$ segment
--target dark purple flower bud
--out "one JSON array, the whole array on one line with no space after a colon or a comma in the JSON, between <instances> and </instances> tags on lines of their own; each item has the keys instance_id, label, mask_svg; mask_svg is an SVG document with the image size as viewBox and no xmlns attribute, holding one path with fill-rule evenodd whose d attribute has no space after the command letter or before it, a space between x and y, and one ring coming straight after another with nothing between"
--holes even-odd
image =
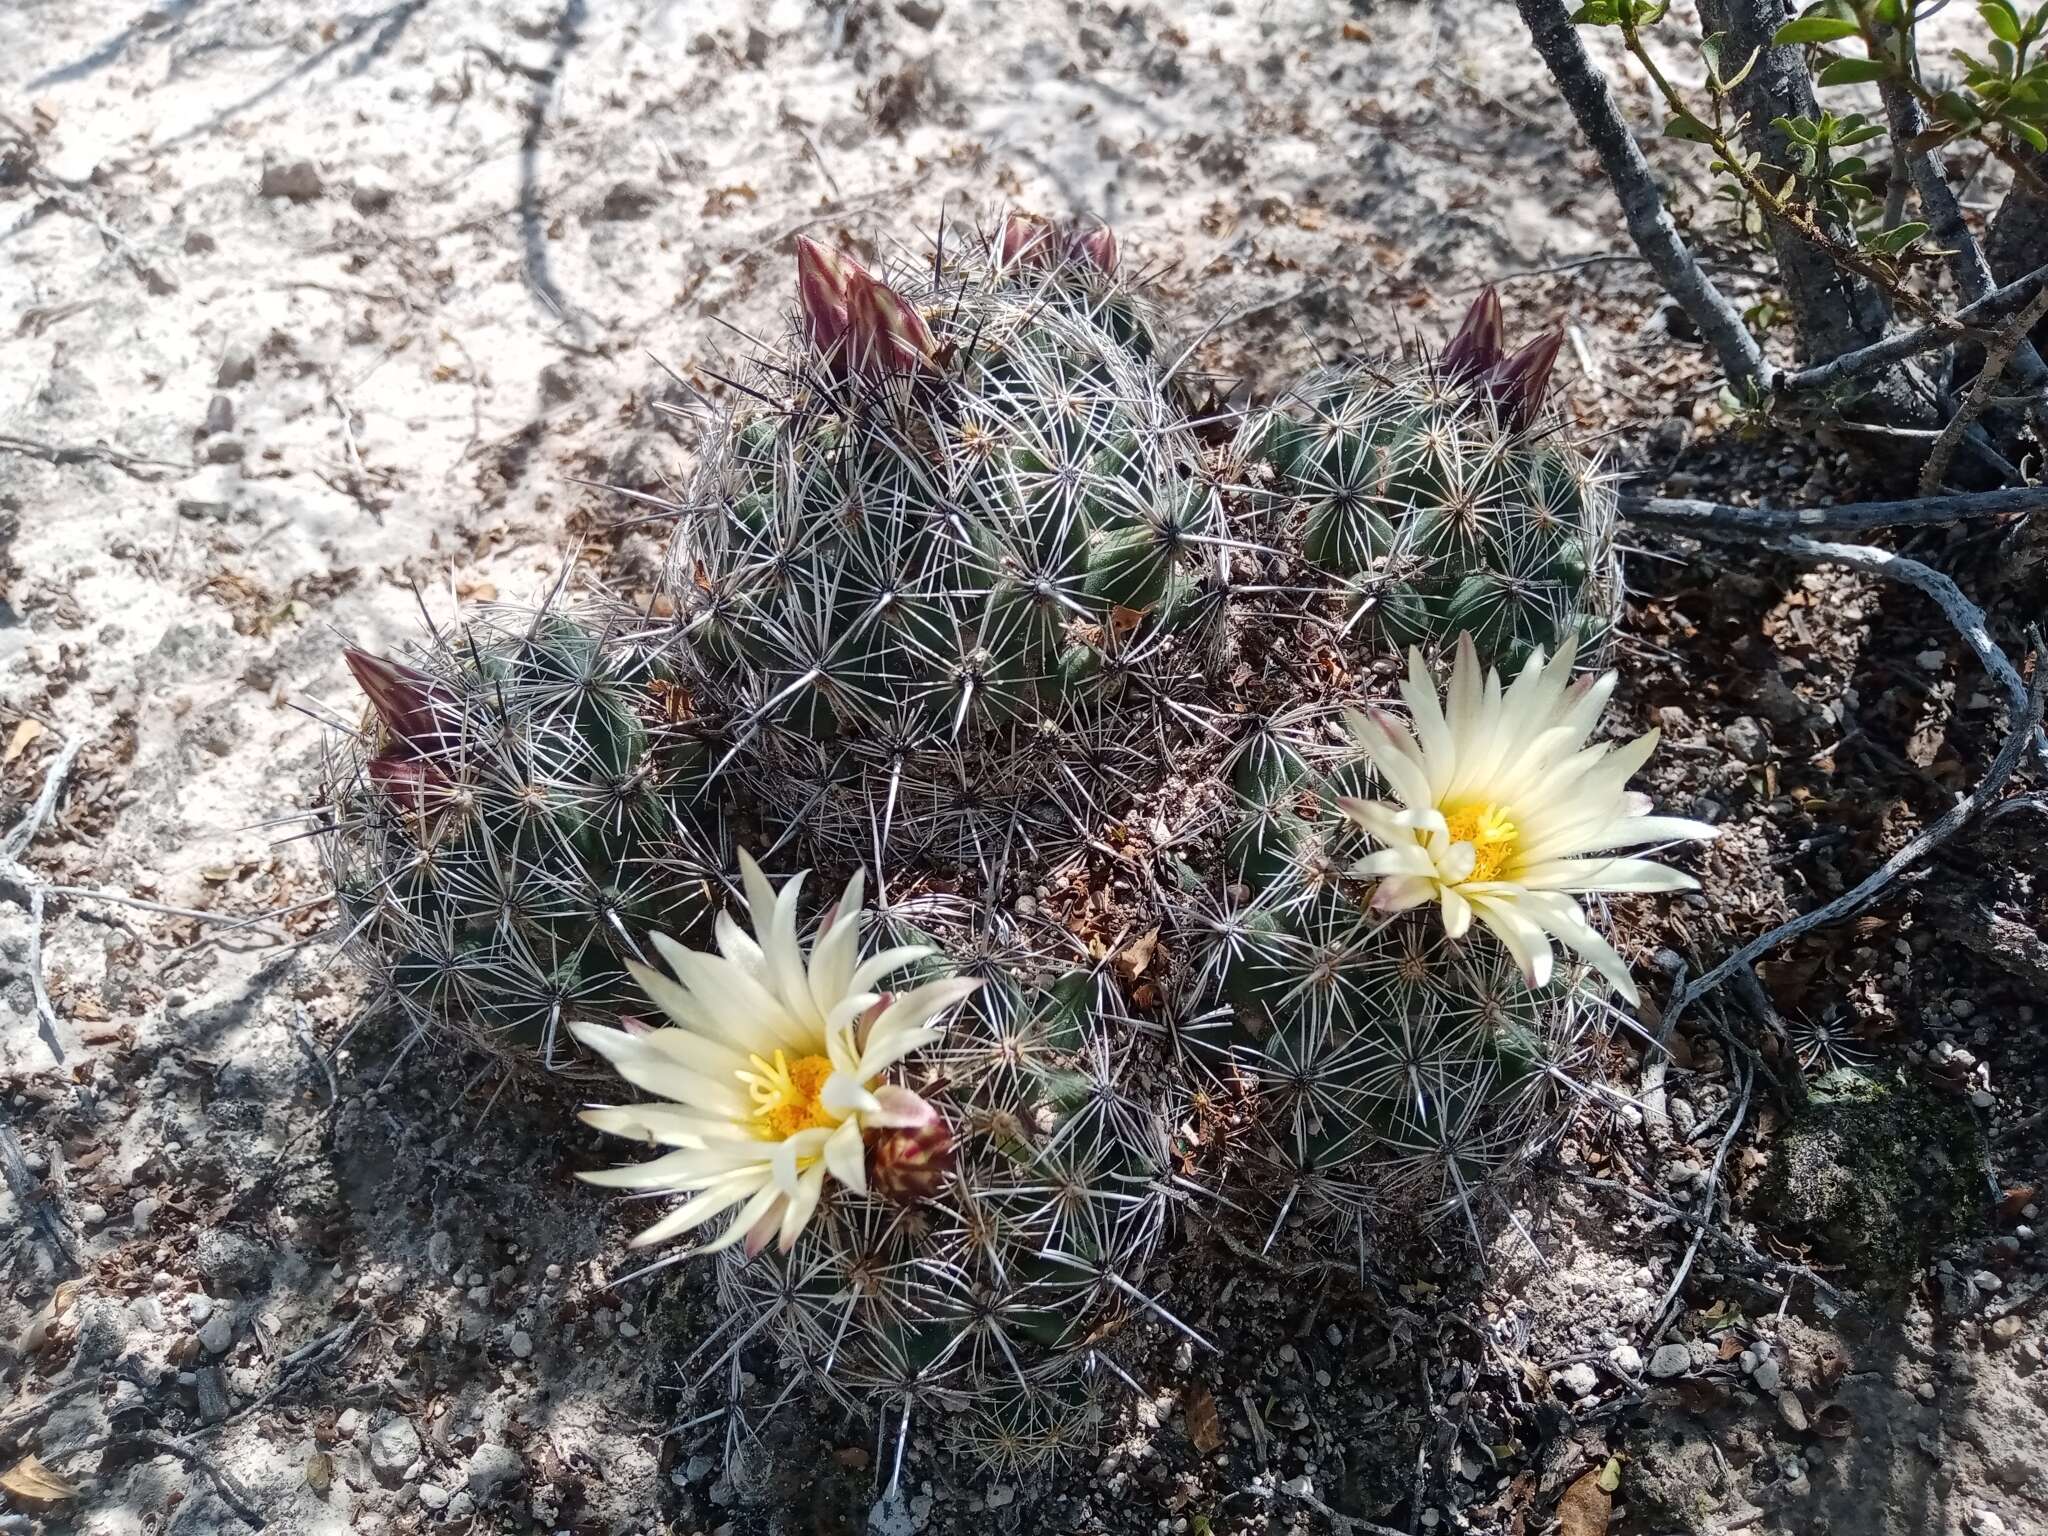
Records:
<instances>
[{"instance_id":1,"label":"dark purple flower bud","mask_svg":"<svg viewBox=\"0 0 2048 1536\"><path fill-rule=\"evenodd\" d=\"M1058 254L1050 222L1038 215L1021 211L1010 211L1005 218L997 253L999 266L1006 271L1021 265L1045 268L1053 266Z\"/></svg>"},{"instance_id":2,"label":"dark purple flower bud","mask_svg":"<svg viewBox=\"0 0 2048 1536\"><path fill-rule=\"evenodd\" d=\"M913 304L856 265L849 275L847 286L847 364L852 371L871 377L933 369L938 344L924 319Z\"/></svg>"},{"instance_id":3,"label":"dark purple flower bud","mask_svg":"<svg viewBox=\"0 0 2048 1536\"><path fill-rule=\"evenodd\" d=\"M848 288L850 273L862 270L852 258L807 237L797 236L797 285L798 301L806 337L822 353L831 354L840 346L848 327Z\"/></svg>"},{"instance_id":4,"label":"dark purple flower bud","mask_svg":"<svg viewBox=\"0 0 2048 1536\"><path fill-rule=\"evenodd\" d=\"M351 647L344 650L344 660L384 726L405 750L397 756L428 756L457 749L462 741L463 708L459 696L448 685L412 667Z\"/></svg>"},{"instance_id":5,"label":"dark purple flower bud","mask_svg":"<svg viewBox=\"0 0 2048 1536\"><path fill-rule=\"evenodd\" d=\"M399 751L387 751L371 758L364 764L369 780L402 809L422 815L445 805L450 797L451 784L444 772L432 760L403 754Z\"/></svg>"},{"instance_id":6,"label":"dark purple flower bud","mask_svg":"<svg viewBox=\"0 0 2048 1536\"><path fill-rule=\"evenodd\" d=\"M1482 376L1500 364L1506 349L1503 314L1496 289L1489 284L1480 293L1468 309L1456 334L1443 350L1437 362L1438 374L1446 380L1454 381Z\"/></svg>"},{"instance_id":7,"label":"dark purple flower bud","mask_svg":"<svg viewBox=\"0 0 2048 1536\"><path fill-rule=\"evenodd\" d=\"M935 1197L950 1177L956 1160L952 1134L945 1120L936 1116L920 1126L872 1130L867 1136L867 1176L870 1188L884 1199L909 1206Z\"/></svg>"},{"instance_id":8,"label":"dark purple flower bud","mask_svg":"<svg viewBox=\"0 0 2048 1536\"><path fill-rule=\"evenodd\" d=\"M1527 430L1537 418L1550 385L1553 369L1565 337L1561 326L1556 326L1524 345L1488 373L1481 384L1492 397L1501 422L1511 430Z\"/></svg>"},{"instance_id":9,"label":"dark purple flower bud","mask_svg":"<svg viewBox=\"0 0 2048 1536\"><path fill-rule=\"evenodd\" d=\"M1118 247L1114 230L1106 223L1099 221L1078 222L1070 228L1067 239L1069 255L1076 261L1093 267L1106 276L1114 276L1118 262Z\"/></svg>"}]
</instances>

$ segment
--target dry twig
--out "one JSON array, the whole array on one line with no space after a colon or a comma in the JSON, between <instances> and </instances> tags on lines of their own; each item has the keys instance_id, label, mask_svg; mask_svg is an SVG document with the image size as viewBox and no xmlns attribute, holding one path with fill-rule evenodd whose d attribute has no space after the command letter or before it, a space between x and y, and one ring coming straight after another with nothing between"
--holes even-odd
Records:
<instances>
[{"instance_id":1,"label":"dry twig","mask_svg":"<svg viewBox=\"0 0 2048 1536\"><path fill-rule=\"evenodd\" d=\"M2034 326L2048 313L2048 287L2041 289L1986 350L1983 365L1967 396L1937 437L1921 473L1919 488L1922 495L1934 495L1940 488L1957 449L1967 431L1987 407L2003 377ZM2028 346L2027 351L2039 368L2039 359Z\"/></svg>"},{"instance_id":2,"label":"dry twig","mask_svg":"<svg viewBox=\"0 0 2048 1536\"><path fill-rule=\"evenodd\" d=\"M1939 525L1987 518L2048 513L2048 485L1967 494L1922 496L1908 499L1792 509L1754 508L1700 500L1622 495L1620 513L1629 520L1697 531L1776 535L1865 532L1888 527Z\"/></svg>"}]
</instances>

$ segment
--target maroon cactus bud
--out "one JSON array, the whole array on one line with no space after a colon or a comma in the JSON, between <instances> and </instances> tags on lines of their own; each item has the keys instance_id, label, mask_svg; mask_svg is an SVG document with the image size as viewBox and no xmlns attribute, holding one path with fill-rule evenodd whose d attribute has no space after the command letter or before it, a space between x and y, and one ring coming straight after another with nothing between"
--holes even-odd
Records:
<instances>
[{"instance_id":1,"label":"maroon cactus bud","mask_svg":"<svg viewBox=\"0 0 2048 1536\"><path fill-rule=\"evenodd\" d=\"M1441 377L1452 381L1483 376L1501 363L1505 350L1505 338L1503 314L1496 289L1488 284L1468 308L1456 334L1440 355L1437 366Z\"/></svg>"},{"instance_id":2,"label":"maroon cactus bud","mask_svg":"<svg viewBox=\"0 0 2048 1536\"><path fill-rule=\"evenodd\" d=\"M462 703L454 691L445 684L416 669L349 646L344 652L344 660L388 732L410 752L399 755L429 755L455 749L462 742Z\"/></svg>"},{"instance_id":3,"label":"maroon cactus bud","mask_svg":"<svg viewBox=\"0 0 2048 1536\"><path fill-rule=\"evenodd\" d=\"M1553 369L1565 337L1561 327L1554 327L1526 344L1491 370L1482 382L1493 399L1502 423L1512 430L1525 430L1534 423L1548 391Z\"/></svg>"},{"instance_id":4,"label":"maroon cactus bud","mask_svg":"<svg viewBox=\"0 0 2048 1536\"><path fill-rule=\"evenodd\" d=\"M936 339L913 304L857 266L848 274L845 362L852 372L870 377L932 369L937 348Z\"/></svg>"},{"instance_id":5,"label":"maroon cactus bud","mask_svg":"<svg viewBox=\"0 0 2048 1536\"><path fill-rule=\"evenodd\" d=\"M1099 221L1077 222L1068 232L1067 245L1070 256L1076 261L1093 267L1106 276L1114 276L1118 262L1118 248L1114 230L1106 223Z\"/></svg>"},{"instance_id":6,"label":"maroon cactus bud","mask_svg":"<svg viewBox=\"0 0 2048 1536\"><path fill-rule=\"evenodd\" d=\"M447 803L451 790L450 780L435 763L425 758L406 755L402 749L373 756L365 763L365 770L372 783L402 809L422 814L438 809Z\"/></svg>"},{"instance_id":7,"label":"maroon cactus bud","mask_svg":"<svg viewBox=\"0 0 2048 1536\"><path fill-rule=\"evenodd\" d=\"M998 264L1006 270L1022 265L1048 269L1055 264L1058 252L1051 223L1040 215L1012 210L1005 218L998 249Z\"/></svg>"},{"instance_id":8,"label":"maroon cactus bud","mask_svg":"<svg viewBox=\"0 0 2048 1536\"><path fill-rule=\"evenodd\" d=\"M951 1175L956 1157L952 1134L944 1119L936 1117L919 1126L872 1130L867 1139L867 1178L872 1191L896 1203L908 1205L934 1198Z\"/></svg>"},{"instance_id":9,"label":"maroon cactus bud","mask_svg":"<svg viewBox=\"0 0 2048 1536\"><path fill-rule=\"evenodd\" d=\"M864 270L851 258L807 237L797 236L797 294L806 338L823 353L832 354L841 344L848 328L848 285L852 273Z\"/></svg>"}]
</instances>

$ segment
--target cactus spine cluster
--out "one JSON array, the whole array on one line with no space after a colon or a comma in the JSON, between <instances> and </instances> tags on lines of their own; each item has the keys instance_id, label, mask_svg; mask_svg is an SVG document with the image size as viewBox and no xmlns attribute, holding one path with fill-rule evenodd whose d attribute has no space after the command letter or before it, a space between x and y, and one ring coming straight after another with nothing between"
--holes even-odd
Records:
<instances>
[{"instance_id":1,"label":"cactus spine cluster","mask_svg":"<svg viewBox=\"0 0 2048 1536\"><path fill-rule=\"evenodd\" d=\"M509 1059L563 1067L576 1058L561 1029L567 1019L644 1012L648 1004L623 967L650 930L693 933L708 919L727 862L722 818L706 795L707 749L681 717L682 683L658 645L631 638L556 602L531 610L497 605L466 616L460 631L431 634L401 662L350 649L346 659L370 706L355 726L332 731L315 821L339 908L343 943L407 1019L425 1034L445 1034Z\"/></svg>"},{"instance_id":2,"label":"cactus spine cluster","mask_svg":"<svg viewBox=\"0 0 2048 1536\"><path fill-rule=\"evenodd\" d=\"M1074 839L1157 754L1140 737L1152 702L1198 682L1211 665L1222 612L1216 570L1227 532L1216 488L1200 476L1193 436L1126 350L1085 316L1016 292L994 275L883 283L847 255L804 242L799 328L780 357L764 360L713 442L679 520L670 572L682 643L701 706L726 734L725 766L781 843L799 826L811 848L838 855L987 866L1013 839Z\"/></svg>"},{"instance_id":3,"label":"cactus spine cluster","mask_svg":"<svg viewBox=\"0 0 2048 1536\"><path fill-rule=\"evenodd\" d=\"M1615 496L1590 458L1567 440L1542 403L1564 333L1555 329L1506 355L1498 299L1489 288L1474 305L1454 341L1431 363L1348 364L1318 369L1289 388L1274 407L1248 420L1240 451L1262 476L1271 535L1340 593L1350 618L1397 652L1415 644L1439 652L1460 633L1471 633L1484 660L1514 671L1536 649L1552 652L1573 641L1587 657L1599 654L1618 613L1620 598Z\"/></svg>"}]
</instances>

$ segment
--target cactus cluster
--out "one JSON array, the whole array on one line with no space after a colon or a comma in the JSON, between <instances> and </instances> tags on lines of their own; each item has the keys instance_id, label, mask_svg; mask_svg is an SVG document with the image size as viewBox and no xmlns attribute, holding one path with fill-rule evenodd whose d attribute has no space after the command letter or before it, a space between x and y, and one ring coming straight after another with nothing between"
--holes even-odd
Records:
<instances>
[{"instance_id":1,"label":"cactus cluster","mask_svg":"<svg viewBox=\"0 0 2048 1536\"><path fill-rule=\"evenodd\" d=\"M1471 634L1483 659L1514 671L1531 653L1574 643L1588 656L1598 654L1617 616L1620 600L1615 496L1591 458L1567 440L1542 405L1563 333L1554 329L1507 355L1499 300L1489 288L1473 306L1457 336L1433 361L1346 364L1316 369L1244 424L1239 452L1259 473L1273 540L1299 557L1341 597L1348 619L1397 652L1415 644L1440 652L1459 634Z\"/></svg>"},{"instance_id":2,"label":"cactus cluster","mask_svg":"<svg viewBox=\"0 0 2048 1536\"><path fill-rule=\"evenodd\" d=\"M1143 725L1157 701L1197 684L1212 665L1221 622L1219 559L1228 534L1217 489L1200 475L1193 436L1122 346L1082 317L971 275L884 285L849 256L805 243L799 326L782 355L762 361L712 442L678 520L669 583L699 705L726 737L721 762L780 845L798 830L814 851L974 867L1001 863L1011 840L1078 839L1158 756Z\"/></svg>"},{"instance_id":3,"label":"cactus cluster","mask_svg":"<svg viewBox=\"0 0 2048 1536\"><path fill-rule=\"evenodd\" d=\"M708 921L728 859L723 818L705 791L708 751L686 721L684 685L658 645L634 639L556 601L532 610L496 605L467 615L458 631L429 634L402 662L350 648L345 657L369 704L360 719L332 730L314 821L338 904L342 944L416 1030L555 1069L575 1062L562 1027L574 1018L644 1011L648 1003L625 969L651 930L691 933Z\"/></svg>"},{"instance_id":4,"label":"cactus cluster","mask_svg":"<svg viewBox=\"0 0 2048 1536\"><path fill-rule=\"evenodd\" d=\"M1206 455L1163 367L1151 305L1124 275L1108 228L1014 216L978 248L880 277L840 248L800 239L789 333L742 374L679 504L661 601L644 611L489 608L391 660L348 654L370 709L332 736L318 820L349 948L417 1025L515 1061L588 1068L571 1035L657 1101L591 1111L593 1126L665 1149L597 1180L679 1199L639 1239L715 1247L725 1322L703 1349L729 1383L764 1345L788 1375L878 1419L889 1466L915 1420L1006 1472L1085 1448L1138 1317L1181 1326L1146 1284L1192 1167L1207 1167L1270 1243L1285 1228L1362 1259L1395 1228L1481 1203L1558 1126L1604 994L1577 963L1551 970L1552 935L1625 994L1628 974L1569 893L1677 888L1639 859L1603 885L1566 856L1701 834L1622 792L1648 747L1579 750L1613 681L1568 682L1617 617L1612 495L1542 407L1556 335L1507 356L1490 291L1434 364L1322 369L1242 424L1236 453ZM1311 602L1342 601L1366 635L1418 648L1402 691L1421 734L1351 716L1354 748L1333 748L1333 702L1246 695L1270 622L1232 584L1260 563L1311 568ZM1250 1154L1209 1163L1184 1140L1196 1091L1251 1126ZM1153 931L1160 959L1141 988L1117 977L1108 930ZM772 868L848 880L825 911L797 878L775 891L743 846ZM1518 757L1503 722L1516 710L1569 726ZM1460 672L1441 710L1426 665L1459 638ZM752 906L751 936L723 912L728 889ZM863 878L884 920L862 929Z\"/></svg>"}]
</instances>

